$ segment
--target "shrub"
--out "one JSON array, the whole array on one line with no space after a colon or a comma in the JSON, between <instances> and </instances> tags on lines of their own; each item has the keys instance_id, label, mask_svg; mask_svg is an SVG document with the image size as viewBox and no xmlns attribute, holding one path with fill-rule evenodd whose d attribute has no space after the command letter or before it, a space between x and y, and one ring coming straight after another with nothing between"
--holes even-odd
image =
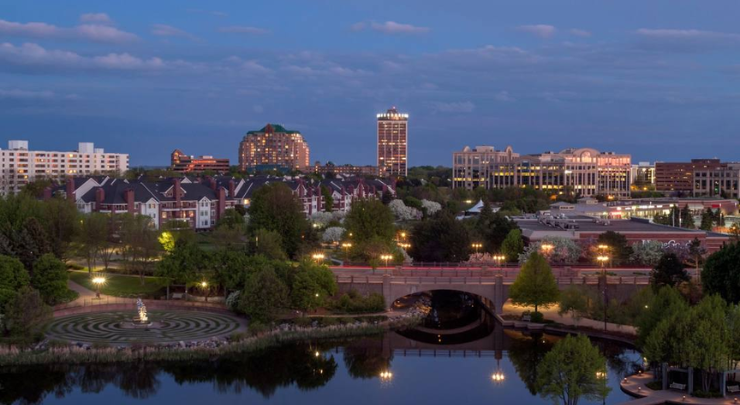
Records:
<instances>
[{"instance_id":1,"label":"shrub","mask_svg":"<svg viewBox=\"0 0 740 405\"><path fill-rule=\"evenodd\" d=\"M313 321L311 318L305 317L298 317L300 318L295 318L293 321L296 326L302 327L306 327L311 326L311 325Z\"/></svg>"},{"instance_id":2,"label":"shrub","mask_svg":"<svg viewBox=\"0 0 740 405\"><path fill-rule=\"evenodd\" d=\"M692 395L699 398L719 398L723 397L722 393L721 393L717 391L711 391L707 392L702 390L695 390Z\"/></svg>"},{"instance_id":3,"label":"shrub","mask_svg":"<svg viewBox=\"0 0 740 405\"><path fill-rule=\"evenodd\" d=\"M355 290L351 290L349 293L345 293L337 300L330 304L330 307L333 311L341 313L363 313L382 312L385 308L385 304L384 295L377 293L371 293L369 296L365 297L361 295Z\"/></svg>"},{"instance_id":4,"label":"shrub","mask_svg":"<svg viewBox=\"0 0 740 405\"><path fill-rule=\"evenodd\" d=\"M530 314L531 318L531 322L536 323L544 323L545 319L544 320L544 315L540 312L533 312Z\"/></svg>"},{"instance_id":5,"label":"shrub","mask_svg":"<svg viewBox=\"0 0 740 405\"><path fill-rule=\"evenodd\" d=\"M258 321L254 321L249 324L248 328L249 332L252 336L256 336L264 333L268 331L269 327L266 325Z\"/></svg>"}]
</instances>

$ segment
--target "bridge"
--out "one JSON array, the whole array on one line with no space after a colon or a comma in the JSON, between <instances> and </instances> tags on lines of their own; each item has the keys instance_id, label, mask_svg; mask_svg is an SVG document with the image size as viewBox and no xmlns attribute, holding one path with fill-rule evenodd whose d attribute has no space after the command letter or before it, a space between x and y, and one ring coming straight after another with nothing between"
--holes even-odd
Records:
<instances>
[{"instance_id":1,"label":"bridge","mask_svg":"<svg viewBox=\"0 0 740 405\"><path fill-rule=\"evenodd\" d=\"M397 299L413 294L438 290L451 290L465 292L479 296L483 302L498 314L502 313L504 303L508 300L510 287L518 275L518 271L486 270L407 270L396 268L383 274L373 275L362 274L357 275L341 271L335 271L335 277L341 293L354 289L363 294L378 293L384 295L386 308L390 308ZM561 290L573 285L580 285L595 289L600 292L606 288L608 297L627 297L642 287L649 284L649 276L641 275L604 276L595 274L582 275L578 272L562 272L555 272L556 281Z\"/></svg>"}]
</instances>

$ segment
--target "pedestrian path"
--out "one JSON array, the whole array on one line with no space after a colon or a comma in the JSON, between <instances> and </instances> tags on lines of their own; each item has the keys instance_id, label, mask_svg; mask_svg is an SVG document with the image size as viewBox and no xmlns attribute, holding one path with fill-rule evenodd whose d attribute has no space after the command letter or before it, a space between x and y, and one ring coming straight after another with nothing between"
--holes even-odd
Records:
<instances>
[{"instance_id":1,"label":"pedestrian path","mask_svg":"<svg viewBox=\"0 0 740 405\"><path fill-rule=\"evenodd\" d=\"M676 390L662 390L656 391L647 387L646 384L654 380L652 373L643 373L630 376L623 379L620 384L620 387L625 393L640 398L625 402L619 405L651 405L674 404L713 405L723 405L736 404L740 403L740 394L737 399L733 396L728 396L728 398L719 398L709 399L693 397Z\"/></svg>"}]
</instances>

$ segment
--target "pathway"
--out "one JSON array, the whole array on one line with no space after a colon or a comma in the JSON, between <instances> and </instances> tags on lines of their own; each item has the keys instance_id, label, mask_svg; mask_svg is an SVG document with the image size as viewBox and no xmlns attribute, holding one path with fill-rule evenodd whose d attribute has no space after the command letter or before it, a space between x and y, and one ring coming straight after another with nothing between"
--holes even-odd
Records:
<instances>
[{"instance_id":1,"label":"pathway","mask_svg":"<svg viewBox=\"0 0 740 405\"><path fill-rule=\"evenodd\" d=\"M652 373L644 373L630 376L622 380L619 387L626 393L639 398L625 402L619 405L651 405L674 404L716 405L738 404L740 400L740 394L737 399L733 396L728 396L728 398L722 398L708 399L691 397L679 391L673 390L665 390L653 391L645 385L653 380Z\"/></svg>"},{"instance_id":2,"label":"pathway","mask_svg":"<svg viewBox=\"0 0 740 405\"><path fill-rule=\"evenodd\" d=\"M576 325L575 321L567 314L563 316L558 314L559 307L555 305L547 309L539 308L538 311L542 313L546 319L565 325L572 326ZM534 312L534 307L530 307L515 305L510 302L506 302L503 308L503 315L518 315L527 310ZM607 322L607 331L631 335L636 335L636 329L632 326L611 323ZM587 318L581 318L578 323L578 326L603 331L604 327L604 322Z\"/></svg>"}]
</instances>

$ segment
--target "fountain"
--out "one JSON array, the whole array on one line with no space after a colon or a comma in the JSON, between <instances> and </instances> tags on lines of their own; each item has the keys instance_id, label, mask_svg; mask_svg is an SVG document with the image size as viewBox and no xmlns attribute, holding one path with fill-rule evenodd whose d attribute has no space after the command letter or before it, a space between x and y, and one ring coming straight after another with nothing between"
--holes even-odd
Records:
<instances>
[{"instance_id":1,"label":"fountain","mask_svg":"<svg viewBox=\"0 0 740 405\"><path fill-rule=\"evenodd\" d=\"M138 298L136 304L136 308L138 316L134 317L131 321L122 322L120 326L125 329L137 329L141 328L145 329L158 328L161 326L160 323L150 321L148 315L147 311L146 306L140 298Z\"/></svg>"}]
</instances>

